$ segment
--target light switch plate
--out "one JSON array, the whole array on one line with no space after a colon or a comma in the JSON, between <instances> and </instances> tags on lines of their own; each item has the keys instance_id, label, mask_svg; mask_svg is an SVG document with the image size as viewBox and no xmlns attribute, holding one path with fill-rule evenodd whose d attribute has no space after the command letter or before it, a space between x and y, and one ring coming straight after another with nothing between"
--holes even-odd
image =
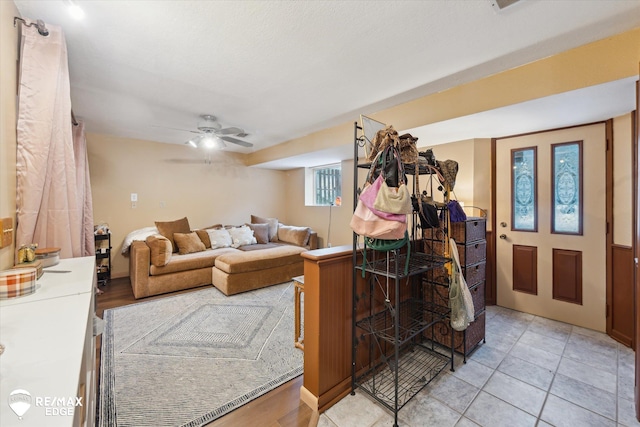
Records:
<instances>
[{"instance_id":1,"label":"light switch plate","mask_svg":"<svg viewBox=\"0 0 640 427\"><path fill-rule=\"evenodd\" d=\"M2 234L0 240L0 249L11 245L13 241L13 218L2 218L0 221L1 222Z\"/></svg>"},{"instance_id":2,"label":"light switch plate","mask_svg":"<svg viewBox=\"0 0 640 427\"><path fill-rule=\"evenodd\" d=\"M137 193L131 193L131 194L130 198L131 202L136 202L138 201L138 197Z\"/></svg>"}]
</instances>

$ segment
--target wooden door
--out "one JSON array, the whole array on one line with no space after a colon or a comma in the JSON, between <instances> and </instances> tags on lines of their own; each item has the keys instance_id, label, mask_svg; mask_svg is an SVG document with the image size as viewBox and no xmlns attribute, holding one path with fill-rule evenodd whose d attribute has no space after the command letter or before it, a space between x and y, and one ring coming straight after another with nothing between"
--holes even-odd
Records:
<instances>
[{"instance_id":1,"label":"wooden door","mask_svg":"<svg viewBox=\"0 0 640 427\"><path fill-rule=\"evenodd\" d=\"M496 287L498 305L604 332L606 327L606 179L606 127L604 123L498 139L496 143L496 209Z\"/></svg>"}]
</instances>

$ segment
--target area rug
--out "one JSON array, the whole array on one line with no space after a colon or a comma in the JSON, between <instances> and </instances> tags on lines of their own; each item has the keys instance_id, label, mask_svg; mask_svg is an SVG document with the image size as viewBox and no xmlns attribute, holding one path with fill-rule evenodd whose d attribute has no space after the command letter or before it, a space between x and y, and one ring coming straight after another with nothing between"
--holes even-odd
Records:
<instances>
[{"instance_id":1,"label":"area rug","mask_svg":"<svg viewBox=\"0 0 640 427\"><path fill-rule=\"evenodd\" d=\"M106 326L102 341L98 425L103 427L124 426L203 426L303 373L303 353L294 347L293 284L286 283L228 297L213 287L207 289L135 304L105 311L103 316Z\"/></svg>"}]
</instances>

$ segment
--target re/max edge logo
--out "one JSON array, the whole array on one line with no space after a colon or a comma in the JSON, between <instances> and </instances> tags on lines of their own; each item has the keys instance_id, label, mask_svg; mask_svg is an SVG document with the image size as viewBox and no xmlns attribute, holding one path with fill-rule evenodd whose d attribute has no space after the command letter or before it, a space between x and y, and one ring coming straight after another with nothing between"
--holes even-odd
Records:
<instances>
[{"instance_id":1,"label":"re/max edge logo","mask_svg":"<svg viewBox=\"0 0 640 427\"><path fill-rule=\"evenodd\" d=\"M28 391L21 389L16 389L9 394L8 401L8 405L17 416L22 419L31 406L42 407L45 411L45 416L73 416L76 407L83 407L82 397L63 397L37 396L33 398Z\"/></svg>"}]
</instances>

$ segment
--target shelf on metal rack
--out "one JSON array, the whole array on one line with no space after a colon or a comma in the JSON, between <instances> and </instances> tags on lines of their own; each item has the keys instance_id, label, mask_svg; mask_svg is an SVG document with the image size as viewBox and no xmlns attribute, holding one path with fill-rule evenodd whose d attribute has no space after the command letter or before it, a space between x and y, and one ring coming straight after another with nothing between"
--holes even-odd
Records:
<instances>
[{"instance_id":1,"label":"shelf on metal rack","mask_svg":"<svg viewBox=\"0 0 640 427\"><path fill-rule=\"evenodd\" d=\"M450 358L435 351L420 345L416 345L401 355L397 364L391 360L376 369L370 371L356 379L356 384L364 391L393 412L396 407L395 397L396 393L396 366L398 366L397 387L397 410L401 409L413 397L439 374L450 361Z\"/></svg>"},{"instance_id":2,"label":"shelf on metal rack","mask_svg":"<svg viewBox=\"0 0 640 427\"><path fill-rule=\"evenodd\" d=\"M414 298L401 302L399 308L395 309L388 308L372 316L364 318L356 323L358 327L393 345L397 344L402 345L407 342L433 324L445 318L450 312L449 308ZM399 330L396 337L394 316L398 316Z\"/></svg>"},{"instance_id":3,"label":"shelf on metal rack","mask_svg":"<svg viewBox=\"0 0 640 427\"><path fill-rule=\"evenodd\" d=\"M398 254L395 250L384 254L381 258L376 256L381 253L372 250L368 250L366 263L364 263L364 271L392 278L403 278L423 273L437 267L444 265L451 260L447 258L435 255L431 255L419 252L410 254L409 265L408 271L405 275L405 270L406 254ZM396 256L398 259L398 271L396 275L395 264ZM363 270L363 265L357 265L356 269ZM387 253L390 257L387 259Z\"/></svg>"}]
</instances>

